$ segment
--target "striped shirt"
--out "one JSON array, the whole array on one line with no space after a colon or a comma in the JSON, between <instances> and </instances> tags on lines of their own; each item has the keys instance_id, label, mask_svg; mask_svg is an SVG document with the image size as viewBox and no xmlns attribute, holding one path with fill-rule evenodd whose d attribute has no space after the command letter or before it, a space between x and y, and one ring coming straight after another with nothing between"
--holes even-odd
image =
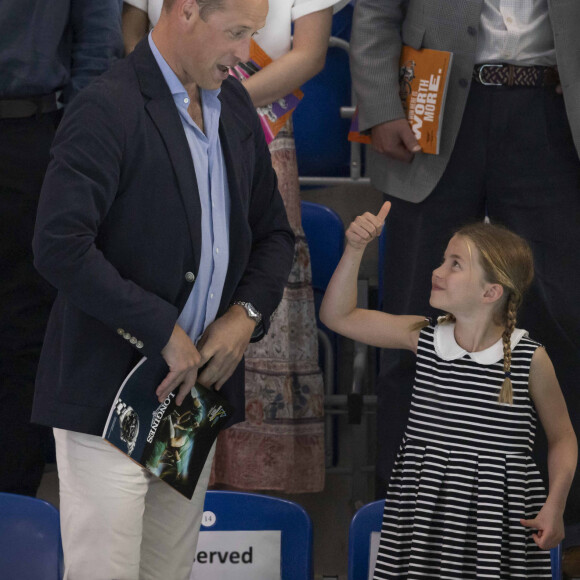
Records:
<instances>
[{"instance_id":1,"label":"striped shirt","mask_svg":"<svg viewBox=\"0 0 580 580\"><path fill-rule=\"evenodd\" d=\"M526 332L517 328L512 335L511 377L514 395L514 405L501 404L497 401L505 376L503 366L503 347L501 340L489 349L478 353L468 353L457 346L453 334L455 324L444 324L422 334L418 347L417 367L411 410L406 432L407 437L476 452L507 454L530 453L532 449L536 425L536 413L528 393L528 378L531 359L539 344L526 337Z\"/></svg>"}]
</instances>

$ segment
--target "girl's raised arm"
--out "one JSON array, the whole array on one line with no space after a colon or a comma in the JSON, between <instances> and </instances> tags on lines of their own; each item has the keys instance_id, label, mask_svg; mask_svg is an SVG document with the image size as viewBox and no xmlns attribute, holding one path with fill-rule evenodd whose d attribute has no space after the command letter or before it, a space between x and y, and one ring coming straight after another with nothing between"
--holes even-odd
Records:
<instances>
[{"instance_id":1,"label":"girl's raised arm","mask_svg":"<svg viewBox=\"0 0 580 580\"><path fill-rule=\"evenodd\" d=\"M397 316L377 311L357 308L357 283L360 264L367 244L379 236L391 206L390 202L385 202L376 216L368 212L358 217L350 225L346 233L346 247L340 262L331 279L321 306L320 315L322 322L332 330L350 338L376 347L408 349L416 352L420 330L412 330L423 318L419 316Z\"/></svg>"},{"instance_id":2,"label":"girl's raised arm","mask_svg":"<svg viewBox=\"0 0 580 580\"><path fill-rule=\"evenodd\" d=\"M521 520L522 525L539 530L532 535L535 542L541 549L550 549L558 545L564 536L563 514L567 497L576 468L577 456L577 442L564 399L552 364L544 348L538 348L533 355L530 369L529 390L548 440L549 493L546 502L536 517L530 520Z\"/></svg>"}]
</instances>

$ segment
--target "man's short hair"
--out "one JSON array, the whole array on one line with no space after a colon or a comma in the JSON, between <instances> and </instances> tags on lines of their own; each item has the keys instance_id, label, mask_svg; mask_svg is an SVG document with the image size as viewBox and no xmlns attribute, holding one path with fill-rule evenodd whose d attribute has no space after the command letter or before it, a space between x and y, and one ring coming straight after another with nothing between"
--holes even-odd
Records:
<instances>
[{"instance_id":1,"label":"man's short hair","mask_svg":"<svg viewBox=\"0 0 580 580\"><path fill-rule=\"evenodd\" d=\"M205 21L212 12L218 10L222 10L225 0L197 0L200 12L200 17ZM170 11L174 4L176 0L164 0L163 5L164 10Z\"/></svg>"}]
</instances>

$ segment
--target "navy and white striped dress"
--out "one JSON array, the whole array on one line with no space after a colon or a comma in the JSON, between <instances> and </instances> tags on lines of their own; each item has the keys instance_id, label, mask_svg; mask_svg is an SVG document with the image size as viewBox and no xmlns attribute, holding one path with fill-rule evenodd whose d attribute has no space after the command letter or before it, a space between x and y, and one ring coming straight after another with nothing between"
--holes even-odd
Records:
<instances>
[{"instance_id":1,"label":"navy and white striped dress","mask_svg":"<svg viewBox=\"0 0 580 580\"><path fill-rule=\"evenodd\" d=\"M516 329L512 336L512 356L511 375L514 393L514 405L500 404L497 400L504 377L503 364L503 347L501 341L479 353L466 353L454 339L454 323L422 329L418 345L416 374L409 420L387 491L378 557L374 575L375 579L418 579L551 579L550 552L537 549L530 532L519 523L520 518L532 518L539 512L547 496L538 470L530 455L535 434L536 412L528 392L528 381L531 359L539 344L529 338L524 330Z\"/></svg>"}]
</instances>

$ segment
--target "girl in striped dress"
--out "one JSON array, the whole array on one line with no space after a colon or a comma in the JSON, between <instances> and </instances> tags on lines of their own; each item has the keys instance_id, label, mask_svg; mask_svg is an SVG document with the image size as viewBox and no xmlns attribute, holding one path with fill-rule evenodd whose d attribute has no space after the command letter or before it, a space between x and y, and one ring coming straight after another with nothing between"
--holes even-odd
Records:
<instances>
[{"instance_id":1,"label":"girl in striped dress","mask_svg":"<svg viewBox=\"0 0 580 580\"><path fill-rule=\"evenodd\" d=\"M369 213L357 217L346 232L347 246L321 306L321 319L328 327L350 338L383 348L411 349L418 356L410 416L387 492L378 556L374 579L472 579L551 578L549 549L556 546L564 537L563 510L576 465L577 443L554 369L544 348L516 326L516 311L533 276L532 251L523 239L501 227L481 223L462 228L449 241L442 264L433 271L430 304L446 313L434 323L419 316L399 316L356 308L357 276L365 246L379 235L391 205L387 201L376 216ZM545 490L539 472L531 457L537 415L548 437L549 494Z\"/></svg>"}]
</instances>

